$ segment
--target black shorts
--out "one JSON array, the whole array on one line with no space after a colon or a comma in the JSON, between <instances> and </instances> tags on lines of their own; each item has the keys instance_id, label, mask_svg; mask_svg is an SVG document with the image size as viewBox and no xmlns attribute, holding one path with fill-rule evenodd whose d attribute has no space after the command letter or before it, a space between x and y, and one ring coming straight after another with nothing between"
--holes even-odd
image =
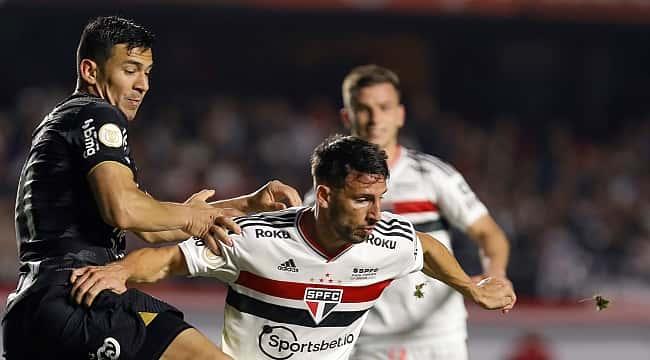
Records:
<instances>
[{"instance_id":1,"label":"black shorts","mask_svg":"<svg viewBox=\"0 0 650 360\"><path fill-rule=\"evenodd\" d=\"M136 289L131 289L120 295L107 291L100 293L90 308L77 305L70 299L71 286L64 278L69 277L70 271L64 271L68 275L58 274L60 284L51 284L32 293L15 304L3 320L2 326L5 356L7 360L30 359L72 359L97 360L158 359L176 336L184 330L192 327L183 320L183 314L173 307Z\"/></svg>"}]
</instances>

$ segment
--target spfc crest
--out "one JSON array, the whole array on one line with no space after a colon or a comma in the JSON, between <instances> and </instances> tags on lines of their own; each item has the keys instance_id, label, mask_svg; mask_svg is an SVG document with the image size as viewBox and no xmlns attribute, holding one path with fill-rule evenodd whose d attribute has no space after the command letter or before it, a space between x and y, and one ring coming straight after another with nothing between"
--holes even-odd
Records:
<instances>
[{"instance_id":1,"label":"spfc crest","mask_svg":"<svg viewBox=\"0 0 650 360\"><path fill-rule=\"evenodd\" d=\"M318 324L331 313L334 308L341 302L343 291L342 289L316 288L305 288L304 300L315 323Z\"/></svg>"}]
</instances>

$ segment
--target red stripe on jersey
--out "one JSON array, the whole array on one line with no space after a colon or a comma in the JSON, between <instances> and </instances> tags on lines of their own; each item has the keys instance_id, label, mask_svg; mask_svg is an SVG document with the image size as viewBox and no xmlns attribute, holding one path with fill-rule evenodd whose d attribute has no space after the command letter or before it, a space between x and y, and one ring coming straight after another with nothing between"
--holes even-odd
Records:
<instances>
[{"instance_id":1,"label":"red stripe on jersey","mask_svg":"<svg viewBox=\"0 0 650 360\"><path fill-rule=\"evenodd\" d=\"M398 214L408 213L429 212L433 211L436 212L439 210L438 205L428 200L423 201L414 201L394 202L387 205L392 208L392 212Z\"/></svg>"},{"instance_id":2,"label":"red stripe on jersey","mask_svg":"<svg viewBox=\"0 0 650 360\"><path fill-rule=\"evenodd\" d=\"M305 288L318 288L339 289L343 290L343 296L341 302L346 303L355 303L373 301L377 299L381 294L384 288L390 284L393 280L385 280L381 282L365 286L352 286L326 285L305 283L289 282L264 278L249 272L241 271L235 283L256 291L269 295L281 298L296 300L304 300Z\"/></svg>"}]
</instances>

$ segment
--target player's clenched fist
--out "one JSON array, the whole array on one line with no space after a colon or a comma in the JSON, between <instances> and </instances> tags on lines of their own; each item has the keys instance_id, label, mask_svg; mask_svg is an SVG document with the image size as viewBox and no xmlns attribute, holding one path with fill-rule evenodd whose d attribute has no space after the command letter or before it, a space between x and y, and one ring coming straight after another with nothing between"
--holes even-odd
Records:
<instances>
[{"instance_id":1,"label":"player's clenched fist","mask_svg":"<svg viewBox=\"0 0 650 360\"><path fill-rule=\"evenodd\" d=\"M478 304L486 309L501 309L504 313L513 308L516 301L516 297L511 282L506 279L488 277L477 284L476 292L473 297L473 300Z\"/></svg>"}]
</instances>

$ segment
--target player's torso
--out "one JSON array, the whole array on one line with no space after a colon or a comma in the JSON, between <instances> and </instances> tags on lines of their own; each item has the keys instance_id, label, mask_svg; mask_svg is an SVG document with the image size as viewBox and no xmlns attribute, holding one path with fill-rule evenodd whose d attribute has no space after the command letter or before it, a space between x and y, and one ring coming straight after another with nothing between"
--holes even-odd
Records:
<instances>
[{"instance_id":1,"label":"player's torso","mask_svg":"<svg viewBox=\"0 0 650 360\"><path fill-rule=\"evenodd\" d=\"M117 230L103 222L81 165L82 157L94 151L97 145L97 130L90 121L81 125L78 115L82 108L90 103L104 100L86 96L76 96L68 99L56 107L44 120L35 131L32 140L32 145L22 171L18 189L16 204L16 232L22 261L33 261L67 253L71 247L82 247L90 245L119 249L123 248L124 236L122 232ZM82 156L73 150L72 137L73 129L84 126L82 137L85 152ZM130 159L132 172L136 173L135 163ZM125 140L126 153L131 153Z\"/></svg>"},{"instance_id":2,"label":"player's torso","mask_svg":"<svg viewBox=\"0 0 650 360\"><path fill-rule=\"evenodd\" d=\"M388 189L382 201L382 209L403 216L412 222L417 231L434 234L450 249L449 236L449 223L442 212L438 203L439 195L437 189L431 185L431 175L433 164L423 158L424 154L402 148L399 160L391 170L391 174L388 185Z\"/></svg>"},{"instance_id":3,"label":"player's torso","mask_svg":"<svg viewBox=\"0 0 650 360\"><path fill-rule=\"evenodd\" d=\"M293 224L301 214L297 213L273 224L253 225L256 221L240 222L247 235L256 237L256 247L248 257L246 248L239 255L243 258L239 277L230 287L227 299L226 326L224 333L224 345L226 350L243 358L268 359L315 359L346 359L357 337L368 310L395 276L403 270L404 262L398 259L413 255L413 243L405 237L391 236L375 233L373 239L378 240L352 246L332 258L325 255ZM249 340L242 340L242 336L246 336ZM266 255L259 257L260 252Z\"/></svg>"},{"instance_id":4,"label":"player's torso","mask_svg":"<svg viewBox=\"0 0 650 360\"><path fill-rule=\"evenodd\" d=\"M451 288L438 281L418 272L392 282L369 314L361 335L389 335L420 328L426 323L436 323L426 325L426 331L437 332L432 328L439 325L441 329L463 320L465 313L462 297ZM442 243L451 251L450 225L439 202L441 196L439 188L432 186L432 172L454 171L442 162L436 163L437 159L406 148L401 148L400 160L392 167L387 193L383 196L382 209L401 215L410 220L417 231L429 233ZM421 298L414 296L416 285L426 284L422 289L425 297ZM362 338L361 342L374 340L372 338ZM455 320L446 323L450 318Z\"/></svg>"}]
</instances>

